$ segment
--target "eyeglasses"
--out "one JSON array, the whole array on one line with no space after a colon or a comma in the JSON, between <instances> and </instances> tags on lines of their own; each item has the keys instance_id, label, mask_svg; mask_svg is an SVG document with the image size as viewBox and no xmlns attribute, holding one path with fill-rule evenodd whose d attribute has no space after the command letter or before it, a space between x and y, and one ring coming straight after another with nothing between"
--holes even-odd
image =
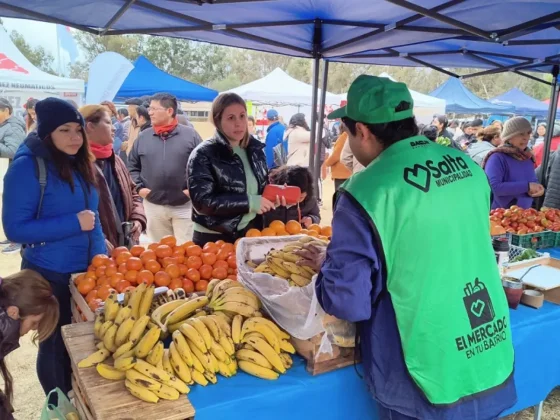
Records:
<instances>
[{"instance_id":1,"label":"eyeglasses","mask_svg":"<svg viewBox=\"0 0 560 420\"><path fill-rule=\"evenodd\" d=\"M160 107L149 107L147 108L148 112L152 111L161 110L166 110L166 108Z\"/></svg>"}]
</instances>

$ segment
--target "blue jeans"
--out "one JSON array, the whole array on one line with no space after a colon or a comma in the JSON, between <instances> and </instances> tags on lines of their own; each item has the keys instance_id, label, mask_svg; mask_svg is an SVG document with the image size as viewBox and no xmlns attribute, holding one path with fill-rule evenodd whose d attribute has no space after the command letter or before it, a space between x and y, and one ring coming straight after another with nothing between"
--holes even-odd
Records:
<instances>
[{"instance_id":1,"label":"blue jeans","mask_svg":"<svg viewBox=\"0 0 560 420\"><path fill-rule=\"evenodd\" d=\"M37 374L40 382L45 394L58 387L66 394L72 389L71 380L71 362L63 341L61 333L61 326L71 324L71 308L70 304L71 296L69 288L70 274L58 273L43 269L23 259L21 269L30 269L39 273L49 282L55 296L59 302L60 316L58 325L54 333L47 339L39 344L39 349L37 361Z\"/></svg>"},{"instance_id":2,"label":"blue jeans","mask_svg":"<svg viewBox=\"0 0 560 420\"><path fill-rule=\"evenodd\" d=\"M400 413L398 411L392 410L389 409L382 406L382 405L378 403L377 405L378 409L378 416L379 420L417 420L413 417L410 417Z\"/></svg>"}]
</instances>

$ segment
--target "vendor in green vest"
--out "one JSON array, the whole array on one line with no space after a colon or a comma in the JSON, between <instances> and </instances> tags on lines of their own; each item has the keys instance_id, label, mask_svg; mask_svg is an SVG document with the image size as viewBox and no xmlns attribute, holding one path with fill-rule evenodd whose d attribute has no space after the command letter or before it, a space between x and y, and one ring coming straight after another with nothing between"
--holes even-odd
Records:
<instances>
[{"instance_id":1,"label":"vendor in green vest","mask_svg":"<svg viewBox=\"0 0 560 420\"><path fill-rule=\"evenodd\" d=\"M351 85L346 106L330 114L329 119L340 118L354 156L366 169L350 178L341 188L335 204L332 240L326 251L312 245L303 254L309 259L306 263L320 267L316 290L319 302L327 313L357 324L366 385L378 405L381 419L401 420L406 419L494 419L517 402L513 375L514 357L508 308L489 236L490 187L482 168L460 151L441 146L420 135L413 114L413 100L406 85L383 78L361 75ZM466 215L469 223L454 215Z\"/></svg>"}]
</instances>

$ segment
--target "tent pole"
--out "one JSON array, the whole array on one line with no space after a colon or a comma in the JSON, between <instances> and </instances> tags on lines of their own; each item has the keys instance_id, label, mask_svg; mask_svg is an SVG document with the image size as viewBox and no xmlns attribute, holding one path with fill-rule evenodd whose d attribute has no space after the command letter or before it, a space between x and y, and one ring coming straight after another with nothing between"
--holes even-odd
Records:
<instances>
[{"instance_id":1,"label":"tent pole","mask_svg":"<svg viewBox=\"0 0 560 420\"><path fill-rule=\"evenodd\" d=\"M544 151L542 163L542 168L539 181L542 185L546 186L547 179L546 179L551 145L551 141L554 127L554 123L557 111L557 108L559 92L558 78L559 72L559 65L554 65L552 71L551 95L550 97L549 110L547 120L547 129L545 137ZM540 208L545 198L540 197L537 202L537 207Z\"/></svg>"},{"instance_id":2,"label":"tent pole","mask_svg":"<svg viewBox=\"0 0 560 420\"><path fill-rule=\"evenodd\" d=\"M309 164L309 170L314 174L315 151L315 147L317 115L318 86L319 80L319 71L320 57L313 58L313 71L312 94L311 116L310 135L310 141Z\"/></svg>"},{"instance_id":3,"label":"tent pole","mask_svg":"<svg viewBox=\"0 0 560 420\"><path fill-rule=\"evenodd\" d=\"M329 61L323 60L322 88L319 109L318 113L319 115L318 125L316 137L317 151L315 158L314 170L313 174L314 186L318 185L320 179L321 171L321 160L322 138L324 123L324 111L325 107L328 77Z\"/></svg>"}]
</instances>

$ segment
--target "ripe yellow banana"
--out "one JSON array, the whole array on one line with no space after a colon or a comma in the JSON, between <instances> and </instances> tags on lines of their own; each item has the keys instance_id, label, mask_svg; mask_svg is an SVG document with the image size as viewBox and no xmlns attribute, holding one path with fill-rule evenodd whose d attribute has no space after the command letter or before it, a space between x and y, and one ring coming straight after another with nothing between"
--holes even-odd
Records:
<instances>
[{"instance_id":1,"label":"ripe yellow banana","mask_svg":"<svg viewBox=\"0 0 560 420\"><path fill-rule=\"evenodd\" d=\"M169 350L165 348L164 353L162 360L163 369L169 374L172 375L174 375L174 371L171 365L170 360Z\"/></svg>"},{"instance_id":2,"label":"ripe yellow banana","mask_svg":"<svg viewBox=\"0 0 560 420\"><path fill-rule=\"evenodd\" d=\"M131 315L137 319L139 319L139 310L142 299L147 286L146 283L142 283L136 287L136 288L132 293L130 298L128 304L132 309Z\"/></svg>"},{"instance_id":3,"label":"ripe yellow banana","mask_svg":"<svg viewBox=\"0 0 560 420\"><path fill-rule=\"evenodd\" d=\"M289 272L284 268L283 268L281 264L281 260L277 259L273 257L267 257L267 263L270 268L275 274L276 275L284 279L288 279L290 276L290 272ZM276 260L280 261L280 265L274 262Z\"/></svg>"},{"instance_id":4,"label":"ripe yellow banana","mask_svg":"<svg viewBox=\"0 0 560 420\"><path fill-rule=\"evenodd\" d=\"M286 262L296 263L303 258L297 255L290 251L285 251L283 254L283 260Z\"/></svg>"},{"instance_id":5,"label":"ripe yellow banana","mask_svg":"<svg viewBox=\"0 0 560 420\"><path fill-rule=\"evenodd\" d=\"M100 376L101 376L106 379L111 380L121 380L125 378L125 372L118 370L113 367L103 363L100 363L96 365L96 369Z\"/></svg>"},{"instance_id":6,"label":"ripe yellow banana","mask_svg":"<svg viewBox=\"0 0 560 420\"><path fill-rule=\"evenodd\" d=\"M200 351L200 349L189 340L187 338L187 341L192 352L194 358L198 359L201 363L204 369L204 370L213 371L212 363L211 362L207 354L204 353ZM196 361L194 365L195 367L196 365Z\"/></svg>"},{"instance_id":7,"label":"ripe yellow banana","mask_svg":"<svg viewBox=\"0 0 560 420\"><path fill-rule=\"evenodd\" d=\"M131 394L137 398L146 402L152 403L156 403L159 401L159 397L153 392L149 390L144 387L139 386L128 380L126 380L125 385Z\"/></svg>"},{"instance_id":8,"label":"ripe yellow banana","mask_svg":"<svg viewBox=\"0 0 560 420\"><path fill-rule=\"evenodd\" d=\"M245 260L245 264L249 267L254 269L255 268L258 266L255 262L251 260L247 260L246 262Z\"/></svg>"},{"instance_id":9,"label":"ripe yellow banana","mask_svg":"<svg viewBox=\"0 0 560 420\"><path fill-rule=\"evenodd\" d=\"M186 323L194 327L201 337L203 338L206 348L209 349L211 344L213 340L210 332L206 326L200 319L196 318L191 318L186 320Z\"/></svg>"},{"instance_id":10,"label":"ripe yellow banana","mask_svg":"<svg viewBox=\"0 0 560 420\"><path fill-rule=\"evenodd\" d=\"M254 312L258 310L260 306L260 302L258 298L253 293L246 289L240 288L230 288L218 299L213 301L209 306L212 308L218 306L227 302L238 302L243 303L254 308Z\"/></svg>"},{"instance_id":11,"label":"ripe yellow banana","mask_svg":"<svg viewBox=\"0 0 560 420\"><path fill-rule=\"evenodd\" d=\"M271 345L276 353L280 353L280 341L278 337L272 329L267 325L263 323L255 321L253 317L245 321L242 328L241 335L241 339L250 332L254 331L258 332L264 336L269 344Z\"/></svg>"},{"instance_id":12,"label":"ripe yellow banana","mask_svg":"<svg viewBox=\"0 0 560 420\"><path fill-rule=\"evenodd\" d=\"M212 352L209 352L208 355L210 359L214 374L219 372L219 362ZM231 364L231 359L229 359L229 360Z\"/></svg>"},{"instance_id":13,"label":"ripe yellow banana","mask_svg":"<svg viewBox=\"0 0 560 420\"><path fill-rule=\"evenodd\" d=\"M225 363L229 363L230 362L230 358L228 354L226 352L224 348L213 340L211 340L211 344L209 348L212 355L213 354L217 359L217 360Z\"/></svg>"},{"instance_id":14,"label":"ripe yellow banana","mask_svg":"<svg viewBox=\"0 0 560 420\"><path fill-rule=\"evenodd\" d=\"M129 301L131 296L131 292L129 291L128 291L124 293L123 302L121 303L125 306L129 306Z\"/></svg>"},{"instance_id":15,"label":"ripe yellow banana","mask_svg":"<svg viewBox=\"0 0 560 420\"><path fill-rule=\"evenodd\" d=\"M269 369L273 369L273 367L267 359L261 354L256 351L245 349L241 349L236 352L236 357L237 361L247 361Z\"/></svg>"},{"instance_id":16,"label":"ripe yellow banana","mask_svg":"<svg viewBox=\"0 0 560 420\"><path fill-rule=\"evenodd\" d=\"M134 317L129 317L121 323L118 328L117 333L115 339L115 346L119 347L128 341L129 336L131 332L136 321ZM119 325L116 322L115 325Z\"/></svg>"},{"instance_id":17,"label":"ripe yellow banana","mask_svg":"<svg viewBox=\"0 0 560 420\"><path fill-rule=\"evenodd\" d=\"M146 361L153 366L157 366L162 361L164 352L164 345L162 341L158 341L154 347L152 349L146 358Z\"/></svg>"},{"instance_id":18,"label":"ripe yellow banana","mask_svg":"<svg viewBox=\"0 0 560 420\"><path fill-rule=\"evenodd\" d=\"M193 362L193 366L191 367L191 371L193 369L201 373L205 372L205 368L200 360L193 354L192 357Z\"/></svg>"},{"instance_id":19,"label":"ripe yellow banana","mask_svg":"<svg viewBox=\"0 0 560 420\"><path fill-rule=\"evenodd\" d=\"M164 384L162 384L161 388L158 390L154 391L154 392L159 398L167 400L178 400L180 396L180 393L174 388Z\"/></svg>"},{"instance_id":20,"label":"ripe yellow banana","mask_svg":"<svg viewBox=\"0 0 560 420\"><path fill-rule=\"evenodd\" d=\"M295 354L296 351L292 344L286 340L280 340L280 349L284 352L290 353L291 354Z\"/></svg>"},{"instance_id":21,"label":"ripe yellow banana","mask_svg":"<svg viewBox=\"0 0 560 420\"><path fill-rule=\"evenodd\" d=\"M199 351L203 353L207 353L208 349L207 348L204 340L202 337L194 327L188 323L184 323L179 329L179 330L185 337L189 339L194 346L196 346Z\"/></svg>"},{"instance_id":22,"label":"ripe yellow banana","mask_svg":"<svg viewBox=\"0 0 560 420\"><path fill-rule=\"evenodd\" d=\"M147 288L144 293L142 297L138 311L138 317L140 317L148 314L149 310L151 306L155 290L155 287L152 285Z\"/></svg>"},{"instance_id":23,"label":"ripe yellow banana","mask_svg":"<svg viewBox=\"0 0 560 420\"><path fill-rule=\"evenodd\" d=\"M306 271L309 275L313 276L314 275L318 273L314 271L311 267L307 266L301 266L302 269Z\"/></svg>"},{"instance_id":24,"label":"ripe yellow banana","mask_svg":"<svg viewBox=\"0 0 560 420\"><path fill-rule=\"evenodd\" d=\"M114 360L114 368L120 371L124 372L134 367L138 360L136 357L121 357Z\"/></svg>"},{"instance_id":25,"label":"ripe yellow banana","mask_svg":"<svg viewBox=\"0 0 560 420\"><path fill-rule=\"evenodd\" d=\"M94 335L96 339L101 340L102 338L102 336L100 334L101 328L104 322L104 318L102 315L98 315L97 317L96 315L94 326Z\"/></svg>"},{"instance_id":26,"label":"ripe yellow banana","mask_svg":"<svg viewBox=\"0 0 560 420\"><path fill-rule=\"evenodd\" d=\"M255 273L265 273L272 272L269 267L266 261L257 266L254 270Z\"/></svg>"},{"instance_id":27,"label":"ripe yellow banana","mask_svg":"<svg viewBox=\"0 0 560 420\"><path fill-rule=\"evenodd\" d=\"M215 384L217 383L217 379L216 374L208 370L203 373L204 376L210 383Z\"/></svg>"},{"instance_id":28,"label":"ripe yellow banana","mask_svg":"<svg viewBox=\"0 0 560 420\"><path fill-rule=\"evenodd\" d=\"M191 371L190 369L180 355L177 350L174 342L172 342L169 349L170 355L170 362L176 375L183 381L187 384L190 384L192 380Z\"/></svg>"},{"instance_id":29,"label":"ripe yellow banana","mask_svg":"<svg viewBox=\"0 0 560 420\"><path fill-rule=\"evenodd\" d=\"M229 337L231 337L231 319L226 315L220 312L217 312L210 316L218 325L222 333Z\"/></svg>"},{"instance_id":30,"label":"ripe yellow banana","mask_svg":"<svg viewBox=\"0 0 560 420\"><path fill-rule=\"evenodd\" d=\"M218 324L214 318L207 316L203 316L199 318L205 325L212 335L214 339L214 340L219 341L219 340L221 336L221 330Z\"/></svg>"},{"instance_id":31,"label":"ripe yellow banana","mask_svg":"<svg viewBox=\"0 0 560 420\"><path fill-rule=\"evenodd\" d=\"M160 328L164 329L164 323L166 318L172 311L176 309L180 306L186 301L182 300L173 300L162 305L157 308L152 312L151 317L154 323L156 323Z\"/></svg>"},{"instance_id":32,"label":"ripe yellow banana","mask_svg":"<svg viewBox=\"0 0 560 420\"><path fill-rule=\"evenodd\" d=\"M241 328L243 321L243 316L238 314L233 317L231 328L232 330L232 339L234 343L235 344L239 344L241 339Z\"/></svg>"},{"instance_id":33,"label":"ripe yellow banana","mask_svg":"<svg viewBox=\"0 0 560 420\"><path fill-rule=\"evenodd\" d=\"M120 308L114 321L115 324L120 326L124 321L130 317L132 312L132 308L129 306L124 306Z\"/></svg>"},{"instance_id":34,"label":"ripe yellow banana","mask_svg":"<svg viewBox=\"0 0 560 420\"><path fill-rule=\"evenodd\" d=\"M244 343L246 342L252 346L268 360L272 365L275 370L281 373L285 373L285 369L281 359L280 359L279 355L273 348L266 340L256 336L252 335L248 335L241 341Z\"/></svg>"},{"instance_id":35,"label":"ripe yellow banana","mask_svg":"<svg viewBox=\"0 0 560 420\"><path fill-rule=\"evenodd\" d=\"M153 379L133 368L126 371L125 374L127 380L139 386L143 387L152 391L157 390L161 388L161 383Z\"/></svg>"},{"instance_id":36,"label":"ripe yellow banana","mask_svg":"<svg viewBox=\"0 0 560 420\"><path fill-rule=\"evenodd\" d=\"M291 273L290 278L296 285L300 287L304 287L308 285L311 281L311 279L298 274L292 274Z\"/></svg>"},{"instance_id":37,"label":"ripe yellow banana","mask_svg":"<svg viewBox=\"0 0 560 420\"><path fill-rule=\"evenodd\" d=\"M100 350L104 348L105 348L103 342L101 341L97 343L96 346L97 349Z\"/></svg>"},{"instance_id":38,"label":"ripe yellow banana","mask_svg":"<svg viewBox=\"0 0 560 420\"><path fill-rule=\"evenodd\" d=\"M165 325L174 324L189 317L189 315L197 309L204 307L208 302L208 297L204 296L201 296L187 301L177 308L171 312L165 321Z\"/></svg>"},{"instance_id":39,"label":"ripe yellow banana","mask_svg":"<svg viewBox=\"0 0 560 420\"><path fill-rule=\"evenodd\" d=\"M193 359L192 352L189 345L187 343L185 336L179 331L175 331L172 335L172 339L174 344L177 351L180 356L189 367L192 367L194 362Z\"/></svg>"},{"instance_id":40,"label":"ripe yellow banana","mask_svg":"<svg viewBox=\"0 0 560 420\"><path fill-rule=\"evenodd\" d=\"M275 323L270 320L266 318L260 317L253 317L251 319L257 322L262 323L266 325L272 329L280 339L286 339L286 340L291 338L290 335L280 329Z\"/></svg>"},{"instance_id":41,"label":"ripe yellow banana","mask_svg":"<svg viewBox=\"0 0 560 420\"><path fill-rule=\"evenodd\" d=\"M129 335L128 340L134 343L137 343L142 337L150 320L149 316L146 315L136 320L131 331Z\"/></svg>"},{"instance_id":42,"label":"ripe yellow banana","mask_svg":"<svg viewBox=\"0 0 560 420\"><path fill-rule=\"evenodd\" d=\"M293 363L293 361L290 355L286 353L282 352L280 353L280 357L286 369L290 369L292 367Z\"/></svg>"},{"instance_id":43,"label":"ripe yellow banana","mask_svg":"<svg viewBox=\"0 0 560 420\"><path fill-rule=\"evenodd\" d=\"M228 365L227 365L232 375L236 375L237 373L237 371L238 365L236 360L232 359L232 362Z\"/></svg>"},{"instance_id":44,"label":"ripe yellow banana","mask_svg":"<svg viewBox=\"0 0 560 420\"><path fill-rule=\"evenodd\" d=\"M184 320L182 320L174 324L169 324L166 326L167 332L171 334L179 330L180 326L186 321Z\"/></svg>"},{"instance_id":45,"label":"ripe yellow banana","mask_svg":"<svg viewBox=\"0 0 560 420\"><path fill-rule=\"evenodd\" d=\"M135 355L139 358L145 358L156 344L159 340L161 332L160 327L154 327L147 332L138 343L135 348Z\"/></svg>"},{"instance_id":46,"label":"ripe yellow banana","mask_svg":"<svg viewBox=\"0 0 560 420\"><path fill-rule=\"evenodd\" d=\"M187 384L177 377L173 375L171 375L170 381L166 381L162 384L172 387L177 390L180 394L187 394L191 391L187 385Z\"/></svg>"},{"instance_id":47,"label":"ripe yellow banana","mask_svg":"<svg viewBox=\"0 0 560 420\"><path fill-rule=\"evenodd\" d=\"M223 376L227 378L233 376L228 366L223 362L218 362L218 366L219 368L218 372L214 372L216 373L220 373Z\"/></svg>"},{"instance_id":48,"label":"ripe yellow banana","mask_svg":"<svg viewBox=\"0 0 560 420\"><path fill-rule=\"evenodd\" d=\"M113 359L116 359L122 356L126 353L132 351L133 351L134 345L135 344L130 341L128 341L117 348L117 349L113 354ZM118 336L118 332L117 330L117 334Z\"/></svg>"},{"instance_id":49,"label":"ripe yellow banana","mask_svg":"<svg viewBox=\"0 0 560 420\"><path fill-rule=\"evenodd\" d=\"M100 334L99 339L102 340L103 340L104 337L109 328L113 325L113 322L111 321L105 321L102 325L100 329L99 336Z\"/></svg>"},{"instance_id":50,"label":"ripe yellow banana","mask_svg":"<svg viewBox=\"0 0 560 420\"><path fill-rule=\"evenodd\" d=\"M287 246L283 247L282 251L288 253L301 250L302 248L301 246L297 245L285 245Z\"/></svg>"},{"instance_id":51,"label":"ripe yellow banana","mask_svg":"<svg viewBox=\"0 0 560 420\"><path fill-rule=\"evenodd\" d=\"M220 283L222 280L217 279L213 279L208 283L207 288L205 293L209 300L212 296L213 295L213 291L216 285Z\"/></svg>"},{"instance_id":52,"label":"ripe yellow banana","mask_svg":"<svg viewBox=\"0 0 560 420\"><path fill-rule=\"evenodd\" d=\"M278 379L279 375L278 373L274 371L248 361L240 360L238 363L239 369L240 369L249 374L258 377L262 379L273 380Z\"/></svg>"},{"instance_id":53,"label":"ripe yellow banana","mask_svg":"<svg viewBox=\"0 0 560 420\"><path fill-rule=\"evenodd\" d=\"M119 327L115 324L113 324L107 331L105 335L104 334L103 343L105 348L112 352L116 351L117 347L115 343L116 334Z\"/></svg>"},{"instance_id":54,"label":"ripe yellow banana","mask_svg":"<svg viewBox=\"0 0 560 420\"><path fill-rule=\"evenodd\" d=\"M93 353L78 363L78 368L86 368L91 367L106 360L111 354L111 353L108 349L104 348Z\"/></svg>"},{"instance_id":55,"label":"ripe yellow banana","mask_svg":"<svg viewBox=\"0 0 560 420\"><path fill-rule=\"evenodd\" d=\"M134 369L143 374L156 381L160 382L164 382L170 380L171 376L166 372L162 369L156 368L158 367L153 366L144 360L138 359L135 365L134 364Z\"/></svg>"},{"instance_id":56,"label":"ripe yellow banana","mask_svg":"<svg viewBox=\"0 0 560 420\"><path fill-rule=\"evenodd\" d=\"M251 317L256 312L256 308L247 304L239 302L233 302L225 301L225 302L215 306L212 308L216 311L228 311L233 313L242 315L245 317Z\"/></svg>"},{"instance_id":57,"label":"ripe yellow banana","mask_svg":"<svg viewBox=\"0 0 560 420\"><path fill-rule=\"evenodd\" d=\"M193 381L198 384L202 386L206 386L208 385L208 381L201 371L200 372L194 369L191 369L191 373Z\"/></svg>"},{"instance_id":58,"label":"ripe yellow banana","mask_svg":"<svg viewBox=\"0 0 560 420\"><path fill-rule=\"evenodd\" d=\"M282 267L286 269L288 271L293 274L301 274L302 269L294 263L292 262L286 261L282 261Z\"/></svg>"},{"instance_id":59,"label":"ripe yellow banana","mask_svg":"<svg viewBox=\"0 0 560 420\"><path fill-rule=\"evenodd\" d=\"M219 282L214 288L212 292L212 298L211 300L213 301L219 298L224 291L231 287L242 287L238 282L230 279L224 279Z\"/></svg>"},{"instance_id":60,"label":"ripe yellow banana","mask_svg":"<svg viewBox=\"0 0 560 420\"><path fill-rule=\"evenodd\" d=\"M104 303L104 316L105 320L110 321L114 321L119 311L120 307L116 300L117 296L116 293L111 293L107 298Z\"/></svg>"},{"instance_id":61,"label":"ripe yellow banana","mask_svg":"<svg viewBox=\"0 0 560 420\"><path fill-rule=\"evenodd\" d=\"M218 343L225 351L228 356L233 356L235 352L235 346L233 342L231 337L222 336L219 343Z\"/></svg>"},{"instance_id":62,"label":"ripe yellow banana","mask_svg":"<svg viewBox=\"0 0 560 420\"><path fill-rule=\"evenodd\" d=\"M194 314L190 316L190 319L192 319L206 316L209 314L205 311L201 309L197 309Z\"/></svg>"}]
</instances>

